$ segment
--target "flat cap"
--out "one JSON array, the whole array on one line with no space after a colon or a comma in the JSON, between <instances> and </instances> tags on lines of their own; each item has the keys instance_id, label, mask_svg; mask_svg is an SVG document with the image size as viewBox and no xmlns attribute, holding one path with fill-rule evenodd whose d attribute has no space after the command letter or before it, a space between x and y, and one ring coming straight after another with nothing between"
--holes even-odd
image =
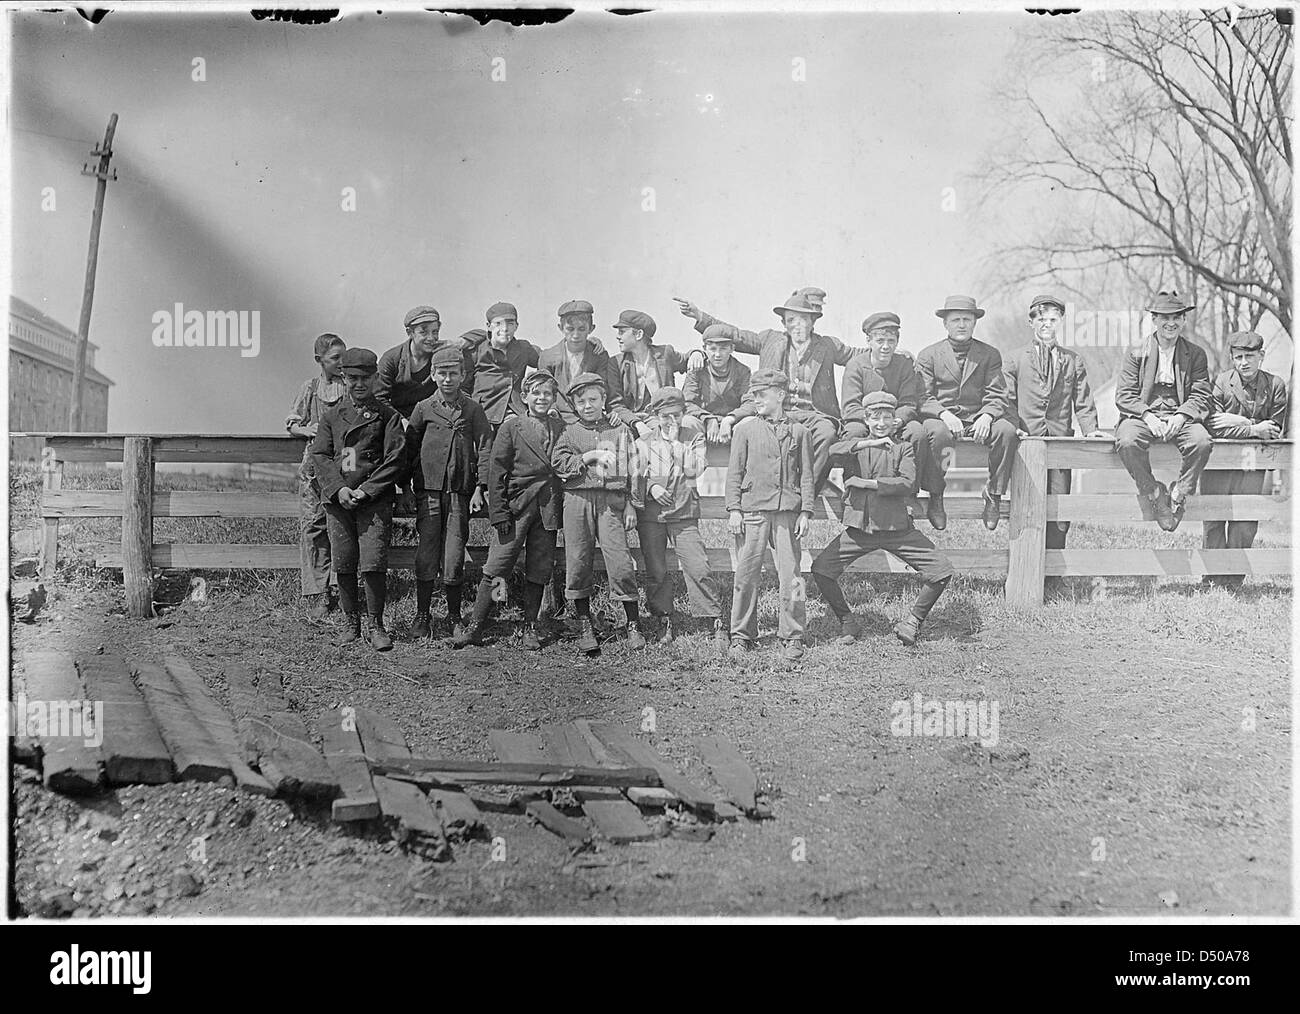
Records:
<instances>
[{"instance_id":1,"label":"flat cap","mask_svg":"<svg viewBox=\"0 0 1300 1014\"><path fill-rule=\"evenodd\" d=\"M731 325L716 323L708 326L702 334L704 344L713 343L726 343L734 345L735 341L735 331Z\"/></svg>"},{"instance_id":2,"label":"flat cap","mask_svg":"<svg viewBox=\"0 0 1300 1014\"><path fill-rule=\"evenodd\" d=\"M1264 348L1264 339L1260 334L1253 332L1247 332L1243 331L1230 334L1227 341L1228 349L1233 350L1258 351Z\"/></svg>"},{"instance_id":3,"label":"flat cap","mask_svg":"<svg viewBox=\"0 0 1300 1014\"><path fill-rule=\"evenodd\" d=\"M546 369L537 369L526 377L522 383L522 389L526 391L530 389L536 384L544 382L549 382L558 388L558 382L552 372Z\"/></svg>"},{"instance_id":4,"label":"flat cap","mask_svg":"<svg viewBox=\"0 0 1300 1014\"><path fill-rule=\"evenodd\" d=\"M901 328L901 320L898 314L891 312L876 312L865 318L862 324L862 331L869 334L875 327L887 326L897 328Z\"/></svg>"},{"instance_id":5,"label":"flat cap","mask_svg":"<svg viewBox=\"0 0 1300 1014\"><path fill-rule=\"evenodd\" d=\"M344 370L352 369L366 373L373 373L377 372L378 359L375 353L369 349L353 347L346 350L342 355L340 361L340 368Z\"/></svg>"},{"instance_id":6,"label":"flat cap","mask_svg":"<svg viewBox=\"0 0 1300 1014\"><path fill-rule=\"evenodd\" d=\"M594 308L590 302L583 300L569 300L562 304L558 310L558 316L562 318L568 315L581 313L594 316Z\"/></svg>"},{"instance_id":7,"label":"flat cap","mask_svg":"<svg viewBox=\"0 0 1300 1014\"><path fill-rule=\"evenodd\" d=\"M1036 308L1041 305L1054 305L1060 310L1063 315L1066 311L1066 304L1060 297L1050 294L1041 294L1034 297L1030 304L1029 309L1031 313Z\"/></svg>"},{"instance_id":8,"label":"flat cap","mask_svg":"<svg viewBox=\"0 0 1300 1014\"><path fill-rule=\"evenodd\" d=\"M650 408L652 412L657 412L666 407L674 407L684 409L686 404L684 394L681 390L674 386L665 386L658 389L652 396L650 400Z\"/></svg>"},{"instance_id":9,"label":"flat cap","mask_svg":"<svg viewBox=\"0 0 1300 1014\"><path fill-rule=\"evenodd\" d=\"M599 386L608 394L608 384L606 379L599 374L588 372L579 375L573 380L566 393L571 397L583 389L592 386Z\"/></svg>"},{"instance_id":10,"label":"flat cap","mask_svg":"<svg viewBox=\"0 0 1300 1014\"><path fill-rule=\"evenodd\" d=\"M872 391L864 396L862 403L864 412L868 412L874 409L883 408L895 409L897 405L897 397L885 390Z\"/></svg>"},{"instance_id":11,"label":"flat cap","mask_svg":"<svg viewBox=\"0 0 1300 1014\"><path fill-rule=\"evenodd\" d=\"M658 329L654 320L648 313L636 310L624 310L620 314L618 319L614 326L617 329L625 328L642 330L644 338L649 341Z\"/></svg>"},{"instance_id":12,"label":"flat cap","mask_svg":"<svg viewBox=\"0 0 1300 1014\"><path fill-rule=\"evenodd\" d=\"M752 374L750 380L750 390L754 391L772 387L788 389L789 383L787 375L782 371L766 367L755 370Z\"/></svg>"},{"instance_id":13,"label":"flat cap","mask_svg":"<svg viewBox=\"0 0 1300 1014\"><path fill-rule=\"evenodd\" d=\"M461 349L450 345L441 345L432 353L430 365L431 369L435 369L440 366L452 364L463 365L463 353Z\"/></svg>"},{"instance_id":14,"label":"flat cap","mask_svg":"<svg viewBox=\"0 0 1300 1014\"><path fill-rule=\"evenodd\" d=\"M435 308L425 305L421 305L413 308L406 313L404 320L404 328L408 329L420 323L432 321L440 323L440 314Z\"/></svg>"},{"instance_id":15,"label":"flat cap","mask_svg":"<svg viewBox=\"0 0 1300 1014\"><path fill-rule=\"evenodd\" d=\"M486 322L490 324L492 320L498 317L507 317L515 319L517 322L518 316L516 308L513 304L506 302L498 302L491 305L486 312Z\"/></svg>"}]
</instances>

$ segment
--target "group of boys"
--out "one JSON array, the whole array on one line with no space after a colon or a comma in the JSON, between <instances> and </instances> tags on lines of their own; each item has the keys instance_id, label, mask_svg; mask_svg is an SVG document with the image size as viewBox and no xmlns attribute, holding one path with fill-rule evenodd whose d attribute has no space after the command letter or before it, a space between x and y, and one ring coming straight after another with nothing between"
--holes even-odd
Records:
<instances>
[{"instance_id":1,"label":"group of boys","mask_svg":"<svg viewBox=\"0 0 1300 1014\"><path fill-rule=\"evenodd\" d=\"M558 308L560 342L544 351L515 336L518 314L508 302L489 307L486 328L443 341L436 309L416 306L405 318L406 340L381 358L324 334L315 343L322 374L305 384L286 423L291 433L312 439L302 463L302 587L318 617L327 610L331 563L345 620L344 643L361 637L356 574L362 573L374 647L392 647L383 625L384 583L396 485L414 496L418 531L416 637L430 636L432 592L441 577L453 645L479 643L494 602L507 601L509 577L524 556L522 648L540 647L539 610L554 567L558 531L564 530L564 596L572 606L581 651L599 649L590 609L596 547L603 557L610 598L624 606L628 644L644 647L636 574L626 536L637 531L646 566L648 611L661 620L661 641L673 640L673 587L665 552L671 544L685 577L692 614L712 626L717 648L742 657L756 642L760 572L769 547L774 554L780 589L779 637L786 660L803 657L806 593L799 562L814 503L835 463L843 465L844 532L813 561L812 574L847 643L862 634L837 581L847 565L868 552L885 549L918 570L924 587L895 635L910 645L955 571L945 556L914 525L906 500L924 490L930 526L945 529L944 487L958 437L989 447L982 517L990 531L998 526L1017 442L1022 436L1102 435L1082 356L1057 342L1067 304L1055 295L1036 296L1028 309L1033 342L1007 359L973 333L985 311L969 296L950 296L936 312L948 335L913 357L898 349L901 321L893 312L874 313L863 322L864 348L815 332L827 293L804 287L773 308L783 328L747 332L677 299L703 336L703 363L652 341L657 328L650 314L628 309L616 321L621 354L612 359L594 336L594 308L583 299ZM1250 331L1229 336L1234 367L1210 385L1205 352L1181 336L1190 304L1163 292L1149 308L1156 331L1127 355L1117 385L1116 448L1162 529L1176 529L1209 457L1211 435L1275 439L1286 431L1286 384L1260 369L1263 339ZM724 505L736 545L731 620L727 626L698 526L700 477L707 443L731 444ZM485 505L496 536L467 622L461 617L468 518ZM1149 443L1174 441L1183 456L1183 474L1166 488L1150 475ZM1206 547L1249 547L1256 526L1248 522L1206 522ZM1244 470L1206 476L1205 491L1260 492L1264 472ZM1063 548L1068 522L1047 524L1047 548ZM1048 476L1048 492L1068 493L1071 473L1053 469ZM732 353L759 356L752 374ZM845 367L840 399L833 383L836 365Z\"/></svg>"}]
</instances>

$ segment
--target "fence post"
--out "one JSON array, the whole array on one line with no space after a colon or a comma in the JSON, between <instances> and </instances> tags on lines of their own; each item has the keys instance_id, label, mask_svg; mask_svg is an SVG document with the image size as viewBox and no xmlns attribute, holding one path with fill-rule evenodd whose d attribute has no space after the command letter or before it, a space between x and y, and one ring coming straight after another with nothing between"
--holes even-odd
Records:
<instances>
[{"instance_id":1,"label":"fence post","mask_svg":"<svg viewBox=\"0 0 1300 1014\"><path fill-rule=\"evenodd\" d=\"M38 569L41 581L49 586L56 574L58 554L58 538L60 523L58 518L45 518L43 522L43 538ZM51 451L47 443L41 459L42 467L43 491L57 491L61 489L64 467L64 461L50 457Z\"/></svg>"},{"instance_id":2,"label":"fence post","mask_svg":"<svg viewBox=\"0 0 1300 1014\"><path fill-rule=\"evenodd\" d=\"M1047 508L1047 447L1045 439L1030 437L1019 442L1014 460L1010 484L1010 536L1008 571L1005 589L1006 599L1009 604L1024 606L1040 606L1043 602L1045 571L1045 536Z\"/></svg>"},{"instance_id":3,"label":"fence post","mask_svg":"<svg viewBox=\"0 0 1300 1014\"><path fill-rule=\"evenodd\" d=\"M152 439L147 436L128 436L124 438L122 484L123 495L122 542L123 573L128 617L149 619L153 614L152 538L154 469Z\"/></svg>"}]
</instances>

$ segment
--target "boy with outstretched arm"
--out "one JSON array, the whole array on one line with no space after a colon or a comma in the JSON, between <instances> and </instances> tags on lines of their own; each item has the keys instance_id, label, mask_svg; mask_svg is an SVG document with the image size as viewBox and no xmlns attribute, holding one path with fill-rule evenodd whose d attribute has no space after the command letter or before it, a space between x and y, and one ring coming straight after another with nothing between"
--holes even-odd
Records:
<instances>
[{"instance_id":1,"label":"boy with outstretched arm","mask_svg":"<svg viewBox=\"0 0 1300 1014\"><path fill-rule=\"evenodd\" d=\"M417 606L413 637L420 638L431 636L430 609L434 585L441 574L446 599L449 634L456 643L465 636L461 613L465 555L470 514L482 509L490 459L491 428L481 406L463 393L462 353L446 346L433 353L430 370L438 389L414 407L405 434L407 467L416 501L416 522L418 541L415 563Z\"/></svg>"},{"instance_id":2,"label":"boy with outstretched arm","mask_svg":"<svg viewBox=\"0 0 1300 1014\"><path fill-rule=\"evenodd\" d=\"M638 515L637 528L647 574L647 604L650 614L664 618L660 644L673 641L673 578L667 567L666 551L670 541L686 581L692 614L712 625L716 649L725 653L729 646L728 630L720 619L721 609L716 585L698 526L700 511L697 481L707 466L704 434L682 428L686 405L683 393L675 387L660 387L651 398L648 406L655 425L635 442L636 472L632 486L632 499Z\"/></svg>"},{"instance_id":3,"label":"boy with outstretched arm","mask_svg":"<svg viewBox=\"0 0 1300 1014\"><path fill-rule=\"evenodd\" d=\"M852 613L837 579L849 564L866 554L883 548L919 572L925 584L911 611L893 630L905 645L915 644L922 624L954 574L950 561L931 541L914 528L905 503L916 482L916 457L912 442L895 435L898 427L896 396L882 390L869 393L861 400L868 436L848 438L831 449L834 454L854 454L860 475L847 478L844 514L845 531L819 553L811 568L819 590L840 623L840 643L850 643L862 634L860 621Z\"/></svg>"},{"instance_id":4,"label":"boy with outstretched arm","mask_svg":"<svg viewBox=\"0 0 1300 1014\"><path fill-rule=\"evenodd\" d=\"M756 413L737 425L732 434L725 500L731 532L737 543L731 619L731 657L741 659L758 638L757 612L762 566L766 548L772 545L779 579L780 613L778 634L786 661L797 661L804 656L803 637L806 612L806 593L800 572L803 537L807 534L814 500L814 467L810 432L800 423L791 421L784 409L790 383L784 371L763 367L751 374L750 391Z\"/></svg>"},{"instance_id":5,"label":"boy with outstretched arm","mask_svg":"<svg viewBox=\"0 0 1300 1014\"><path fill-rule=\"evenodd\" d=\"M599 649L590 613L593 565L597 543L604 561L611 599L622 602L627 616L627 639L630 648L644 648L645 640L639 629L639 593L626 535L636 527L637 517L629 496L633 471L633 437L626 425L613 421L605 412L608 383L602 374L584 373L575 378L567 393L577 419L567 426L555 444L551 460L564 483L563 522L566 569L566 597L573 603L579 624L579 649L589 654Z\"/></svg>"},{"instance_id":6,"label":"boy with outstretched arm","mask_svg":"<svg viewBox=\"0 0 1300 1014\"><path fill-rule=\"evenodd\" d=\"M306 438L298 478L301 507L300 520L300 589L312 619L323 619L331 605L329 598L331 566L329 540L325 510L311 455L311 445L325 410L344 398L344 385L341 370L341 359L346 347L342 338L332 333L322 333L314 341L314 357L321 371L303 384L285 421L286 429L291 435Z\"/></svg>"},{"instance_id":7,"label":"boy with outstretched arm","mask_svg":"<svg viewBox=\"0 0 1300 1014\"><path fill-rule=\"evenodd\" d=\"M363 576L367 609L371 623L371 645L380 652L393 646L383 622L388 561L396 483L404 479L405 444L400 413L375 398L377 356L369 349L353 348L343 352L340 363L347 395L323 414L310 449L326 512L330 547L346 624L339 644L352 643L361 637L357 582L358 571Z\"/></svg>"},{"instance_id":8,"label":"boy with outstretched arm","mask_svg":"<svg viewBox=\"0 0 1300 1014\"><path fill-rule=\"evenodd\" d=\"M565 426L551 411L557 396L557 384L549 371L539 370L529 375L523 385L524 415L509 415L501 425L492 447L488 486L489 515L499 541L491 547L474 604L471 622L464 640L466 644L480 644L493 600L505 602L507 584L521 553L525 554L524 619L519 632L519 647L525 650L540 650L537 620L545 586L553 571L557 534L561 520L562 487L552 462L553 450Z\"/></svg>"}]
</instances>

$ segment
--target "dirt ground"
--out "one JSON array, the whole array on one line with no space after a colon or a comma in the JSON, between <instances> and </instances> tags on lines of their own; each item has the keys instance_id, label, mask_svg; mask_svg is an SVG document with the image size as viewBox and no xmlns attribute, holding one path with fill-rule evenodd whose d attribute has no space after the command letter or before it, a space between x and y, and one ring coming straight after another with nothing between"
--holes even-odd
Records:
<instances>
[{"instance_id":1,"label":"dirt ground","mask_svg":"<svg viewBox=\"0 0 1300 1014\"><path fill-rule=\"evenodd\" d=\"M735 742L760 774L774 818L718 825L708 842L669 837L572 856L560 839L513 812L489 812L492 841L459 843L452 862L434 863L404 850L379 826L333 826L326 810L194 783L124 788L87 800L51 794L24 768L13 768L13 894L21 916L700 916L1245 915L1289 912L1291 589L1287 581L1250 583L1236 596L1194 585L1072 580L1040 611L1009 610L996 583L959 578L940 603L920 645L907 650L888 634L916 591L903 576L849 583L849 597L868 622L866 641L836 647L819 600L808 605L815 647L792 669L769 647L742 668L710 657L707 632L633 654L617 639L590 661L562 640L537 654L519 653L505 639L461 652L409 642L409 581L392 576L394 651L330 647L331 624L311 625L297 606L293 577L209 576L207 602L184 601L155 620L125 619L120 587L103 577L62 587L41 623L12 625L19 676L24 652L43 646L153 660L173 651L186 656L222 698L221 662L228 657L281 674L292 704L312 727L321 710L347 704L375 709L398 721L418 754L492 758L486 733L586 718L641 728L653 708L654 732L643 737L690 774L709 782L692 742L713 733ZM997 740L891 733L895 704L923 699L998 704ZM775 624L774 588L765 593L764 634Z\"/></svg>"}]
</instances>

